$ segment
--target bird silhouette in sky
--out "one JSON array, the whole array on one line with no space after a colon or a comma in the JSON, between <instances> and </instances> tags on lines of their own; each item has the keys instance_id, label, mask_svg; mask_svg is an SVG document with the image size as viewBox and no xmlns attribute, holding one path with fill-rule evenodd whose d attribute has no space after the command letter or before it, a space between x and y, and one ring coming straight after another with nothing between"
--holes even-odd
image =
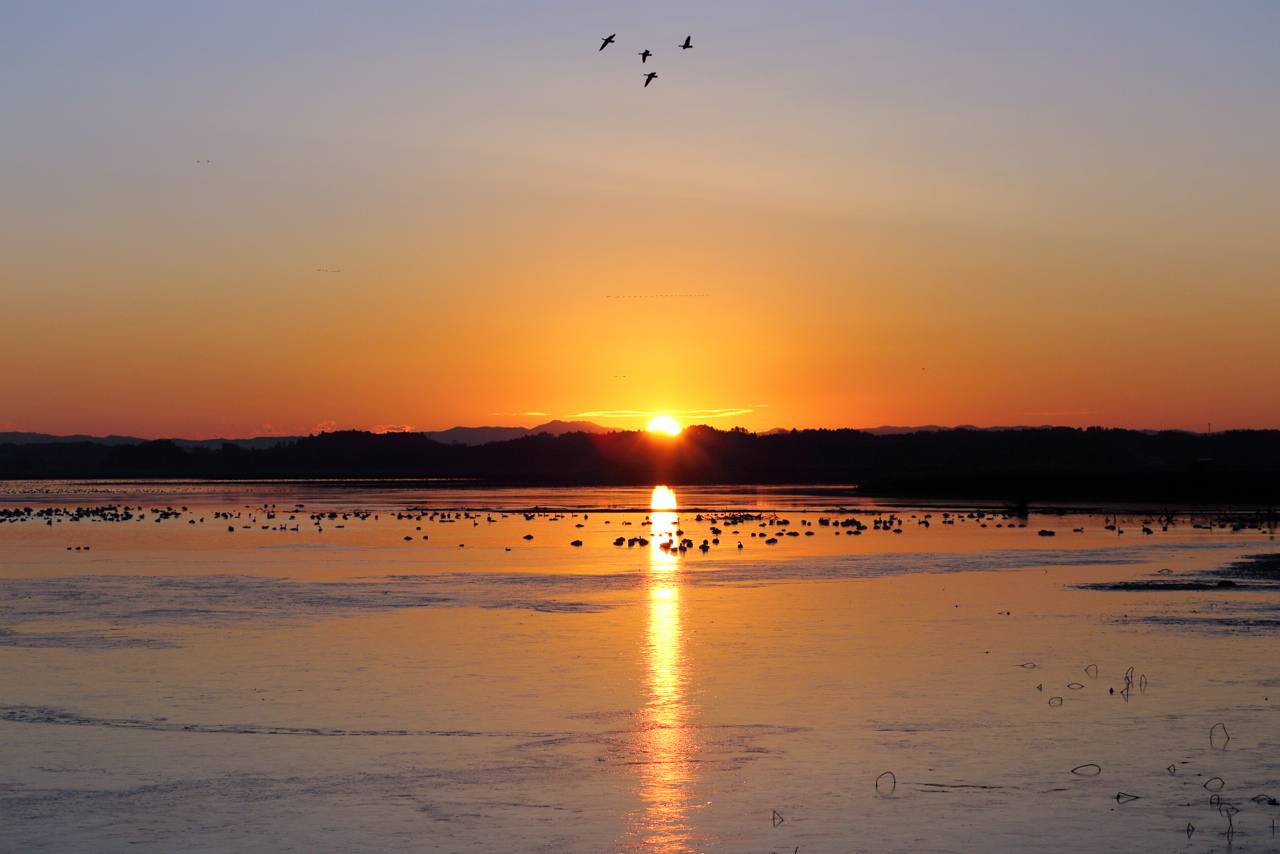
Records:
<instances>
[{"instance_id":1,"label":"bird silhouette in sky","mask_svg":"<svg viewBox=\"0 0 1280 854\"><path fill-rule=\"evenodd\" d=\"M602 39L602 43L598 51L603 51L605 47L611 44L615 41L616 33L614 33L607 37Z\"/></svg>"},{"instance_id":2,"label":"bird silhouette in sky","mask_svg":"<svg viewBox=\"0 0 1280 854\"><path fill-rule=\"evenodd\" d=\"M641 52L637 55L641 56L642 64L646 62L648 58L652 55L652 51L646 49Z\"/></svg>"},{"instance_id":3,"label":"bird silhouette in sky","mask_svg":"<svg viewBox=\"0 0 1280 854\"><path fill-rule=\"evenodd\" d=\"M686 50L692 47L691 39L691 35L687 36L684 42L677 46Z\"/></svg>"},{"instance_id":4,"label":"bird silhouette in sky","mask_svg":"<svg viewBox=\"0 0 1280 854\"><path fill-rule=\"evenodd\" d=\"M650 72L644 75L645 79L644 87L647 88L654 78L658 76L657 72Z\"/></svg>"}]
</instances>

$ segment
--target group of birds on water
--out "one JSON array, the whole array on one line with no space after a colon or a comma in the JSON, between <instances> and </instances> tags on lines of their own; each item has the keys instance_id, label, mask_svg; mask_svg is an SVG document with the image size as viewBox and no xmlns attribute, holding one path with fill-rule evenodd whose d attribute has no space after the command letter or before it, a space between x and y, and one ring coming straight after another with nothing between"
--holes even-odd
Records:
<instances>
[{"instance_id":1,"label":"group of birds on water","mask_svg":"<svg viewBox=\"0 0 1280 854\"><path fill-rule=\"evenodd\" d=\"M615 43L617 32L601 38L601 44L597 51L600 52L610 45ZM644 81L643 88L648 88L649 84L659 75L655 71L643 72ZM687 35L683 42L676 46L682 50L687 50L693 48L691 35ZM652 51L646 48L638 53L643 64L647 64L647 60L654 55Z\"/></svg>"},{"instance_id":2,"label":"group of birds on water","mask_svg":"<svg viewBox=\"0 0 1280 854\"><path fill-rule=\"evenodd\" d=\"M195 526L209 521L225 523L227 531L251 530L299 532L304 524L321 533L328 527L343 529L348 522L379 521L384 515L397 521L416 523L415 531L402 537L406 541L429 540L420 523L469 523L473 527L509 519L551 522L569 521L578 529L584 529L591 515L586 512L495 510L481 512L420 508L380 513L365 509L312 511L297 502L286 508L270 504L204 512L184 506L150 507L114 504L70 507L0 507L0 524L34 522L49 525L83 522L182 522ZM1011 511L974 510L909 513L875 510L858 511L872 522L869 526L847 509L834 509L827 515L812 511L802 514L797 524L775 512L695 512L690 520L710 533L698 544L686 535L677 515L669 530L655 530L653 518L644 514L638 525L651 531L654 545L663 551L682 554L695 549L705 554L720 543L726 527L736 538L737 549L744 549L743 540L753 538L767 546L777 546L787 538L812 537L822 529L852 537L874 532L901 535L908 526L926 530L934 524L950 526L967 522L981 528L1027 529L1027 519ZM1252 532L1275 535L1275 519L1254 513L1189 518L1192 528L1225 533ZM1154 534L1153 525L1167 532L1178 521L1169 513L1162 518L1142 517L1142 534ZM612 546L650 546L645 536L614 536ZM632 526L633 519L605 512L603 525ZM1105 531L1123 534L1119 516L1104 515ZM1053 537L1057 532L1053 528L1039 528L1039 537ZM67 551L90 551L90 545L72 545ZM568 545L581 548L585 542L574 538ZM534 539L533 533L523 533L525 543ZM1071 531L1080 535L1086 530L1079 526ZM757 531L736 530L749 525Z\"/></svg>"}]
</instances>

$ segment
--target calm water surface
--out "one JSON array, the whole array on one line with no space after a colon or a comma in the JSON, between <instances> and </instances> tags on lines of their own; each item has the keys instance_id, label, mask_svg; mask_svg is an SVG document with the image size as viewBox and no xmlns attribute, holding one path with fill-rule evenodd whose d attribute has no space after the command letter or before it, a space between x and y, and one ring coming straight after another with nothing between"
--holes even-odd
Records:
<instances>
[{"instance_id":1,"label":"calm water surface","mask_svg":"<svg viewBox=\"0 0 1280 854\"><path fill-rule=\"evenodd\" d=\"M1203 527L1206 519L1067 513L1016 519L966 506L886 507L831 488L482 490L399 484L0 483L0 668L0 851L388 851L1150 851L1277 850L1280 789L1280 593L1264 581L1209 589L1099 591L1080 585L1138 580L1192 580L1246 557L1280 551L1267 527Z\"/></svg>"}]
</instances>

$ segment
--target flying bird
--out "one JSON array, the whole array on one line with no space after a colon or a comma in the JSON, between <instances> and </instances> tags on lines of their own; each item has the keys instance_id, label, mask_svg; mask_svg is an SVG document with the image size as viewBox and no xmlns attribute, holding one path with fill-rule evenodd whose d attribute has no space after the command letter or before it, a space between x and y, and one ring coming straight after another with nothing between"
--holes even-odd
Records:
<instances>
[{"instance_id":1,"label":"flying bird","mask_svg":"<svg viewBox=\"0 0 1280 854\"><path fill-rule=\"evenodd\" d=\"M616 33L614 33L607 37L602 39L602 43L598 51L603 51L605 47L611 44L615 41Z\"/></svg>"},{"instance_id":2,"label":"flying bird","mask_svg":"<svg viewBox=\"0 0 1280 854\"><path fill-rule=\"evenodd\" d=\"M684 42L677 46L686 50L692 48L691 36L687 36Z\"/></svg>"},{"instance_id":3,"label":"flying bird","mask_svg":"<svg viewBox=\"0 0 1280 854\"><path fill-rule=\"evenodd\" d=\"M646 62L648 58L652 55L652 52L646 49L641 52L637 55L640 55L642 59L642 64Z\"/></svg>"},{"instance_id":4,"label":"flying bird","mask_svg":"<svg viewBox=\"0 0 1280 854\"><path fill-rule=\"evenodd\" d=\"M644 87L647 88L654 78L655 78L659 75L655 72L650 72L644 75L645 79Z\"/></svg>"}]
</instances>

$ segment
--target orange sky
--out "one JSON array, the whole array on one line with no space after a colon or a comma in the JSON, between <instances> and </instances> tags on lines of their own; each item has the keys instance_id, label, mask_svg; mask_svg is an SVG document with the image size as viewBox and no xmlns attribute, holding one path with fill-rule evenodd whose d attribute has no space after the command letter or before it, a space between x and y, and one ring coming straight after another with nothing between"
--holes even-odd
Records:
<instances>
[{"instance_id":1,"label":"orange sky","mask_svg":"<svg viewBox=\"0 0 1280 854\"><path fill-rule=\"evenodd\" d=\"M528 424L586 414L603 424L635 428L656 411L726 427L1059 423L1186 427L1280 426L1280 239L1280 117L1259 105L1280 103L1276 16L1266 5L1114 14L1086 6L1073 13L978 5L969 10L810 2L782 11L773 4L618 5L557 3L508 15L462 5L371 15L332 9L316 12L302 34L287 10L221 9L191 37L187 12L159 8L142 19L92 8L70 21L30 8L1 41L15 86L0 105L25 120L0 140L0 358L0 429L199 436L310 432L320 426ZM628 45L596 55L600 27L658 44L680 8L680 28L699 32L689 56L659 55L662 75L649 90L637 86ZM789 47L763 64L760 51L782 40Z\"/></svg>"}]
</instances>

